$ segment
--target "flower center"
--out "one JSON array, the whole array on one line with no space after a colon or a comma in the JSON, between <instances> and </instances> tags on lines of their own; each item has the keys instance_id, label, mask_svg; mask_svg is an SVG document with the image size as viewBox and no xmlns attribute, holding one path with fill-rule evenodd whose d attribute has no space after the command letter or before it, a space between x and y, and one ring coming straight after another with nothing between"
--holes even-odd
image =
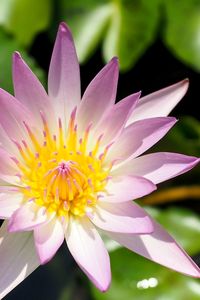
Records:
<instances>
[{"instance_id":1,"label":"flower center","mask_svg":"<svg viewBox=\"0 0 200 300\"><path fill-rule=\"evenodd\" d=\"M85 215L91 214L98 200L106 190L106 185L109 179L109 173L113 165L106 166L104 162L109 146L105 147L100 153L102 135L98 137L92 147L87 144L91 126L86 129L81 138L78 138L77 129L75 122L75 109L71 115L68 127L65 133L63 129L61 120L59 118L58 131L57 135L51 135L47 122L43 114L41 114L44 126L43 137L42 141L35 136L26 123L25 126L29 136L31 144L24 141L20 144L15 142L19 150L21 156L20 160L12 158L17 164L20 171L19 176L21 183L20 192L22 192L24 197L24 202L31 201L38 205L38 209L44 208L47 213L56 213L58 217L63 217L68 218L69 214L81 217Z\"/></svg>"}]
</instances>

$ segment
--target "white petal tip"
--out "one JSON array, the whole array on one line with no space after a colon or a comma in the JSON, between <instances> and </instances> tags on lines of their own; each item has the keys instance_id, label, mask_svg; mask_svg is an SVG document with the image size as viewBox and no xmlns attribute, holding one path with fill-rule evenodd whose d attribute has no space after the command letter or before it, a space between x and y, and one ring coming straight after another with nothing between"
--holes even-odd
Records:
<instances>
[{"instance_id":1,"label":"white petal tip","mask_svg":"<svg viewBox=\"0 0 200 300\"><path fill-rule=\"evenodd\" d=\"M191 167L195 167L199 162L200 164L200 158L194 157L190 157L192 158L191 161L190 165Z\"/></svg>"},{"instance_id":2,"label":"white petal tip","mask_svg":"<svg viewBox=\"0 0 200 300\"><path fill-rule=\"evenodd\" d=\"M200 269L198 272L198 270L195 272L193 272L185 275L190 276L191 276L195 278L200 278Z\"/></svg>"},{"instance_id":3,"label":"white petal tip","mask_svg":"<svg viewBox=\"0 0 200 300\"><path fill-rule=\"evenodd\" d=\"M137 93L136 91L136 95L138 96L139 99L141 97L142 91L138 91Z\"/></svg>"},{"instance_id":4,"label":"white petal tip","mask_svg":"<svg viewBox=\"0 0 200 300\"><path fill-rule=\"evenodd\" d=\"M189 78L186 78L180 82L184 83L182 84L188 86L189 86Z\"/></svg>"},{"instance_id":5,"label":"white petal tip","mask_svg":"<svg viewBox=\"0 0 200 300\"><path fill-rule=\"evenodd\" d=\"M109 285L108 285L105 287L98 287L99 290L103 293L107 292L110 286L110 282Z\"/></svg>"},{"instance_id":6,"label":"white petal tip","mask_svg":"<svg viewBox=\"0 0 200 300\"><path fill-rule=\"evenodd\" d=\"M93 283L98 290L103 293L107 292L110 287L111 281L111 273L109 279L105 282L104 283L100 283L95 280L92 280Z\"/></svg>"},{"instance_id":7,"label":"white petal tip","mask_svg":"<svg viewBox=\"0 0 200 300\"><path fill-rule=\"evenodd\" d=\"M118 67L119 61L118 57L113 57L110 61L109 63L116 66L117 67Z\"/></svg>"},{"instance_id":8,"label":"white petal tip","mask_svg":"<svg viewBox=\"0 0 200 300\"><path fill-rule=\"evenodd\" d=\"M16 59L22 59L20 52L16 51L13 53L13 57L14 61Z\"/></svg>"},{"instance_id":9,"label":"white petal tip","mask_svg":"<svg viewBox=\"0 0 200 300\"><path fill-rule=\"evenodd\" d=\"M59 35L61 39L64 38L65 38L73 43L74 43L72 34L70 29L65 22L61 22L59 26L58 33L58 37Z\"/></svg>"},{"instance_id":10,"label":"white petal tip","mask_svg":"<svg viewBox=\"0 0 200 300\"><path fill-rule=\"evenodd\" d=\"M152 193L157 190L157 186L156 185L152 183L150 192L148 193Z\"/></svg>"},{"instance_id":11,"label":"white petal tip","mask_svg":"<svg viewBox=\"0 0 200 300\"><path fill-rule=\"evenodd\" d=\"M178 86L179 84L180 88L182 85L183 91L183 96L182 97L185 95L189 87L189 79L187 78L181 81L176 84L174 84Z\"/></svg>"},{"instance_id":12,"label":"white petal tip","mask_svg":"<svg viewBox=\"0 0 200 300\"><path fill-rule=\"evenodd\" d=\"M178 122L178 119L174 117L167 117L167 118L170 122L170 123L174 124Z\"/></svg>"},{"instance_id":13,"label":"white petal tip","mask_svg":"<svg viewBox=\"0 0 200 300\"><path fill-rule=\"evenodd\" d=\"M196 158L197 163L199 163L200 162L200 158Z\"/></svg>"},{"instance_id":14,"label":"white petal tip","mask_svg":"<svg viewBox=\"0 0 200 300\"><path fill-rule=\"evenodd\" d=\"M53 256L50 257L50 256L45 255L44 251L39 251L38 246L37 248L37 243L35 243L36 252L40 263L40 265L44 265L48 263L52 258Z\"/></svg>"},{"instance_id":15,"label":"white petal tip","mask_svg":"<svg viewBox=\"0 0 200 300\"><path fill-rule=\"evenodd\" d=\"M38 256L40 263L40 265L44 265L48 263L52 258L53 257L49 258L50 257L46 258Z\"/></svg>"},{"instance_id":16,"label":"white petal tip","mask_svg":"<svg viewBox=\"0 0 200 300\"><path fill-rule=\"evenodd\" d=\"M181 273L187 276L189 276L195 278L200 278L200 269L198 265L196 265L196 263L190 259L191 261L191 266L186 269L187 268L182 269L182 270L174 268L175 269L171 268L176 272Z\"/></svg>"},{"instance_id":17,"label":"white petal tip","mask_svg":"<svg viewBox=\"0 0 200 300\"><path fill-rule=\"evenodd\" d=\"M61 22L59 26L59 31L65 33L67 33L71 35L71 32L69 28L66 24L65 22Z\"/></svg>"},{"instance_id":18,"label":"white petal tip","mask_svg":"<svg viewBox=\"0 0 200 300\"><path fill-rule=\"evenodd\" d=\"M189 79L187 78L184 79L172 85L173 88L173 86L177 86L181 87L181 86L185 88L185 92L186 92L189 86Z\"/></svg>"},{"instance_id":19,"label":"white petal tip","mask_svg":"<svg viewBox=\"0 0 200 300\"><path fill-rule=\"evenodd\" d=\"M113 56L115 57L112 57L111 61L118 61L119 60L117 56Z\"/></svg>"}]
</instances>

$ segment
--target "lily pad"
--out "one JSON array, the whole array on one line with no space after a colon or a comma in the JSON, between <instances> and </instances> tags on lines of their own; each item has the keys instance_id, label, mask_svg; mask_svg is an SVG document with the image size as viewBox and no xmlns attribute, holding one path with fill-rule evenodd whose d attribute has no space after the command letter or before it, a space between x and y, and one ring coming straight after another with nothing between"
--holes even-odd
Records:
<instances>
[{"instance_id":1,"label":"lily pad","mask_svg":"<svg viewBox=\"0 0 200 300\"><path fill-rule=\"evenodd\" d=\"M172 0L164 0L166 16L166 27L164 33L164 39L166 44L172 51L177 57L198 71L200 71L200 8L200 2L197 0L180 0L176 1Z\"/></svg>"},{"instance_id":2,"label":"lily pad","mask_svg":"<svg viewBox=\"0 0 200 300\"><path fill-rule=\"evenodd\" d=\"M135 1L127 0L123 0L121 1L116 1L114 5L109 27L104 40L103 49L104 56L107 61L115 55L119 57L120 65L122 70L126 70L133 66L149 45L153 42L156 35L156 31L159 19L159 9L157 0L150 1L140 0Z\"/></svg>"},{"instance_id":3,"label":"lily pad","mask_svg":"<svg viewBox=\"0 0 200 300\"><path fill-rule=\"evenodd\" d=\"M80 61L83 62L92 54L102 40L103 42L103 50L104 58L107 62L109 60L114 56L118 56L120 61L120 66L122 70L124 70L132 67L148 46L152 43L154 39L159 18L158 0L147 1L143 0L132 1L132 0L107 1L93 0L79 1L68 0L70 1L60 0L61 6L61 17L64 18L71 28L74 35L78 54Z\"/></svg>"}]
</instances>

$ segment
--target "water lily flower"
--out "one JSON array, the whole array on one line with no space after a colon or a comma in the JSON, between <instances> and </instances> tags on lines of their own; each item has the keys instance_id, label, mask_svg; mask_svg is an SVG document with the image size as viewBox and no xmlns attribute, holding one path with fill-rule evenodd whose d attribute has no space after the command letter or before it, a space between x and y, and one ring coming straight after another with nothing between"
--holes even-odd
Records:
<instances>
[{"instance_id":1,"label":"water lily flower","mask_svg":"<svg viewBox=\"0 0 200 300\"><path fill-rule=\"evenodd\" d=\"M150 217L142 208L132 201L150 193L155 190L157 184L188 171L198 163L199 159L175 153L157 153L141 155L163 137L176 122L175 118L167 116L184 95L189 82L185 80L140 99L140 93L133 94L115 104L118 75L118 62L115 57L101 70L89 85L80 102L80 78L78 61L71 33L65 23L60 24L50 64L48 82L48 95L38 80L17 52L13 55L13 77L15 97L0 89L0 161L0 217L5 220L0 229L0 297L3 297L41 264L47 263L55 254L61 245L65 241L69 250L79 266L96 286L103 291L108 289L111 278L109 255L97 229L106 234L126 247L158 263L183 273L196 277L200 277L200 269L165 230Z\"/></svg>"}]
</instances>

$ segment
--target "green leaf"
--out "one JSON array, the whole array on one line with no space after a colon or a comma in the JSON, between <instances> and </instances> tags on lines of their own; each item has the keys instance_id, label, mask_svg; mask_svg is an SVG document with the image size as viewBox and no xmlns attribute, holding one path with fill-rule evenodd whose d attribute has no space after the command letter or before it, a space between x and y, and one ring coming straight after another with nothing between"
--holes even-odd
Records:
<instances>
[{"instance_id":1,"label":"green leaf","mask_svg":"<svg viewBox=\"0 0 200 300\"><path fill-rule=\"evenodd\" d=\"M104 55L107 61L114 56L119 56L120 65L122 70L126 70L133 66L144 52L149 45L153 42L156 32L156 28L158 23L159 17L159 13L157 0L150 1L140 0L135 1L129 0L123 0L119 1L115 1L111 20L109 28L105 38L103 47Z\"/></svg>"},{"instance_id":2,"label":"green leaf","mask_svg":"<svg viewBox=\"0 0 200 300\"><path fill-rule=\"evenodd\" d=\"M168 46L178 58L198 71L200 71L200 1L196 0L176 0L178 1L170 0L164 0L165 7L166 13L166 29L164 33L164 40Z\"/></svg>"},{"instance_id":3,"label":"green leaf","mask_svg":"<svg viewBox=\"0 0 200 300\"><path fill-rule=\"evenodd\" d=\"M112 281L110 289L104 294L101 293L91 285L91 289L95 300L123 300L121 299L131 300L135 299L140 300L175 300L179 299L184 300L190 299L191 300L197 300L200 296L200 283L199 281L168 270L133 253L128 250L121 248L111 253L112 277Z\"/></svg>"},{"instance_id":4,"label":"green leaf","mask_svg":"<svg viewBox=\"0 0 200 300\"><path fill-rule=\"evenodd\" d=\"M112 12L112 4L108 1L92 0L80 1L68 0L70 1L61 0L61 5L60 9L62 14L62 18L64 18L72 30L74 37L78 56L81 63L87 60L90 54L92 54L101 40L109 18Z\"/></svg>"},{"instance_id":5,"label":"green leaf","mask_svg":"<svg viewBox=\"0 0 200 300\"><path fill-rule=\"evenodd\" d=\"M11 93L13 93L12 74L11 70L12 66L12 55L15 50L20 51L23 57L29 65L33 71L38 77L42 82L44 82L45 76L43 70L40 69L37 65L33 58L30 57L19 45L17 41L9 37L1 30L0 31L0 87L10 92Z\"/></svg>"},{"instance_id":6,"label":"green leaf","mask_svg":"<svg viewBox=\"0 0 200 300\"><path fill-rule=\"evenodd\" d=\"M46 29L49 24L51 15L52 5L52 0L0 0L0 23L8 33L10 33L15 36L16 40L18 41L20 45L27 46L31 43L36 34L41 31Z\"/></svg>"},{"instance_id":7,"label":"green leaf","mask_svg":"<svg viewBox=\"0 0 200 300\"><path fill-rule=\"evenodd\" d=\"M92 54L102 39L103 41L103 49L104 57L106 61L110 60L113 56L118 56L120 60L120 66L122 70L130 68L144 52L147 47L151 44L155 35L159 17L158 4L158 0L147 1L143 0L131 1L133 0L106 0L101 1L97 0L76 1L70 0L68 1L60 0L61 17L65 19L71 28L74 35L78 54L80 61L83 62Z\"/></svg>"}]
</instances>

